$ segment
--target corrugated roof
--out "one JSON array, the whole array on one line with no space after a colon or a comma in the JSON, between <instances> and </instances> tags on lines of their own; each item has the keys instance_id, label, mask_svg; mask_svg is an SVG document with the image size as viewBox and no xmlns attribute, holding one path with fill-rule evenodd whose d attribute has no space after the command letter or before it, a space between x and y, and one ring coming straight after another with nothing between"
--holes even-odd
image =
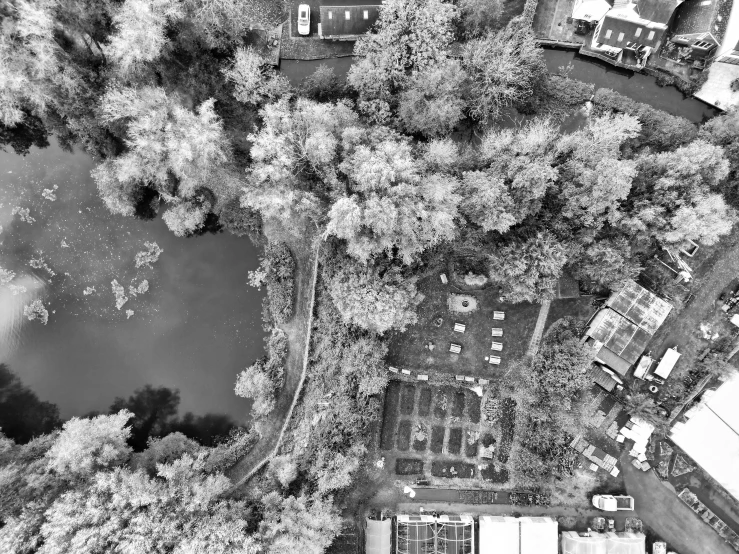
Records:
<instances>
[{"instance_id":1,"label":"corrugated roof","mask_svg":"<svg viewBox=\"0 0 739 554\"><path fill-rule=\"evenodd\" d=\"M707 33L711 35L716 43L720 44L726 31L733 2L729 0L687 0L676 10L675 21L672 28L675 35L690 35Z\"/></svg>"},{"instance_id":2,"label":"corrugated roof","mask_svg":"<svg viewBox=\"0 0 739 554\"><path fill-rule=\"evenodd\" d=\"M649 26L648 22L638 19L633 19L625 16L621 10L611 10L603 20L597 41L600 43L618 48L623 48L627 47L627 43L634 43L655 48L664 33L665 29L660 27ZM652 39L648 38L653 31Z\"/></svg>"},{"instance_id":3,"label":"corrugated roof","mask_svg":"<svg viewBox=\"0 0 739 554\"><path fill-rule=\"evenodd\" d=\"M617 383L612 377L597 364L593 364L591 368L588 373L589 378L593 380L597 384L610 393L614 389Z\"/></svg>"},{"instance_id":4,"label":"corrugated roof","mask_svg":"<svg viewBox=\"0 0 739 554\"><path fill-rule=\"evenodd\" d=\"M606 305L630 320L643 329L652 334L661 326L672 308L672 305L639 285L633 281L628 281L626 285L619 291L615 293L607 300Z\"/></svg>"},{"instance_id":5,"label":"corrugated roof","mask_svg":"<svg viewBox=\"0 0 739 554\"><path fill-rule=\"evenodd\" d=\"M379 17L379 13L380 5L360 5L358 6L321 6L320 10L321 32L323 36L334 36L359 35L367 33Z\"/></svg>"},{"instance_id":6,"label":"corrugated roof","mask_svg":"<svg viewBox=\"0 0 739 554\"><path fill-rule=\"evenodd\" d=\"M643 352L652 335L617 312L609 308L604 308L594 316L587 331L586 335L600 342L610 351L627 361L631 365L635 363Z\"/></svg>"},{"instance_id":7,"label":"corrugated roof","mask_svg":"<svg viewBox=\"0 0 739 554\"><path fill-rule=\"evenodd\" d=\"M392 526L392 522L389 518L381 521L367 518L365 534L366 539L365 544L365 550L366 554L390 554L391 550Z\"/></svg>"}]
</instances>

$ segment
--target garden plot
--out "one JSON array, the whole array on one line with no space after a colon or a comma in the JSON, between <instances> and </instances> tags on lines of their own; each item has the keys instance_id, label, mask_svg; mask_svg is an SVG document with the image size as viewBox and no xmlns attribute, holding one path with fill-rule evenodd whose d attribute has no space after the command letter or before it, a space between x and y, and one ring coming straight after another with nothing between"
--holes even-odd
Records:
<instances>
[{"instance_id":1,"label":"garden plot","mask_svg":"<svg viewBox=\"0 0 739 554\"><path fill-rule=\"evenodd\" d=\"M493 288L461 294L454 293L439 281L438 275L422 280L418 288L425 297L418 309L418 323L410 327L404 332L391 333L387 361L392 366L411 370L434 369L453 374L459 374L491 379L501 376L510 368L510 364L524 357L537 321L540 305L527 303L509 304L501 303L497 290ZM495 337L495 342L502 344L502 350L494 353L502 359L499 365L490 365L486 359L492 353L492 328L502 329L502 336ZM449 351L451 343L462 345L460 353L456 354ZM505 312L504 320L494 320L494 312ZM455 332L455 324L463 324L464 332ZM454 397L450 395L448 410L454 409Z\"/></svg>"},{"instance_id":2,"label":"garden plot","mask_svg":"<svg viewBox=\"0 0 739 554\"><path fill-rule=\"evenodd\" d=\"M397 476L424 476L439 485L458 479L471 480L467 484L481 486L506 483L508 479L507 461L515 427L515 403L507 398L496 404L494 421L483 417L481 399L475 392L464 388L442 387L391 380L386 391L385 406L380 442L381 455L386 458L386 470Z\"/></svg>"}]
</instances>

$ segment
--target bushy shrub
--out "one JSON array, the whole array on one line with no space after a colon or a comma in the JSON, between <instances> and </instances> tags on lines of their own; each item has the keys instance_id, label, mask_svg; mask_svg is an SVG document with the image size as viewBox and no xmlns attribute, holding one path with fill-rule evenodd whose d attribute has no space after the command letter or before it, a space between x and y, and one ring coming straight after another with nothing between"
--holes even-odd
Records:
<instances>
[{"instance_id":1,"label":"bushy shrub","mask_svg":"<svg viewBox=\"0 0 739 554\"><path fill-rule=\"evenodd\" d=\"M266 285L269 304L270 314L275 323L280 324L289 320L293 314L293 299L295 262L287 245L283 242L269 242L266 247L260 266L256 271L250 272L250 284L258 288Z\"/></svg>"},{"instance_id":2,"label":"bushy shrub","mask_svg":"<svg viewBox=\"0 0 739 554\"><path fill-rule=\"evenodd\" d=\"M697 135L697 127L685 118L671 115L663 111L655 109L646 104L637 102L612 90L603 88L597 90L594 96L594 103L598 109L627 114L637 117L642 124L641 132L639 136L630 143L633 148L648 146L658 151L672 150L695 139Z\"/></svg>"}]
</instances>

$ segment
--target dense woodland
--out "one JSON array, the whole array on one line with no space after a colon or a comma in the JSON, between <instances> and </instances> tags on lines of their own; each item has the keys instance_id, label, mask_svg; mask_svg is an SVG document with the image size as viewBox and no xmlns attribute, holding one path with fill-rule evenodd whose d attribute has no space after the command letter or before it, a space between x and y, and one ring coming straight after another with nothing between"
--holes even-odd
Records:
<instances>
[{"instance_id":1,"label":"dense woodland","mask_svg":"<svg viewBox=\"0 0 739 554\"><path fill-rule=\"evenodd\" d=\"M500 27L500 3L477 0L387 0L373 32L355 44L356 59L345 83L324 66L294 89L245 38L249 26L279 23L284 6L265 0L6 0L0 4L0 141L20 153L47 144L51 133L65 146L78 145L101 159L92 176L111 213L147 219L160 215L176 236L192 236L220 228L263 242L268 225L287 240L269 243L252 284L267 287L268 354L239 375L235 392L254 399L254 418L268 417L284 377L287 340L278 326L291 318L295 263L288 246L312 235L323 241L308 380L284 454L271 462L257 500L247 490L234 494L224 472L250 446L252 435L237 435L215 446L198 444L173 425L133 417L136 399L121 400L112 414L60 423L54 409L38 404L38 425L0 443L0 551L10 553L106 553L112 544L125 552L323 552L338 531L337 510L346 504L352 483L369 476L365 461L369 431L380 416L386 333L415 323L419 280L452 256L466 269L489 276L511 303L551 298L562 272L607 289L636 276L656 251L691 239L710 246L732 230L739 206L739 113L721 115L699 127L606 90L598 90L583 126L564 134L561 119L590 100L593 89L562 74L550 75L532 35L528 13ZM529 477L547 479L568 464L559 454L566 434L577 428L577 409L585 383L576 378L589 359L576 342L576 324L567 321L548 335L541 354L522 370L523 379L515 388L521 434L533 440L511 455ZM521 126L503 128L498 122L514 109L528 116Z\"/></svg>"}]
</instances>

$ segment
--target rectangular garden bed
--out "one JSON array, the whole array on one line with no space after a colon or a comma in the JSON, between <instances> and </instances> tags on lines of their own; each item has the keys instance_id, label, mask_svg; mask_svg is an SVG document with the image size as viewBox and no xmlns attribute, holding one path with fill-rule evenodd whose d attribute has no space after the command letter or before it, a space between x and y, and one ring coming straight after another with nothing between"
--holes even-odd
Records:
<instances>
[{"instance_id":1,"label":"rectangular garden bed","mask_svg":"<svg viewBox=\"0 0 739 554\"><path fill-rule=\"evenodd\" d=\"M419 398L418 413L419 416L428 416L430 412L432 403L433 393L432 389L428 387L423 387L420 392Z\"/></svg>"},{"instance_id":2,"label":"rectangular garden bed","mask_svg":"<svg viewBox=\"0 0 739 554\"><path fill-rule=\"evenodd\" d=\"M431 474L436 477L457 478L473 478L475 473L475 464L456 461L433 461L432 464Z\"/></svg>"},{"instance_id":3,"label":"rectangular garden bed","mask_svg":"<svg viewBox=\"0 0 739 554\"><path fill-rule=\"evenodd\" d=\"M438 454L442 453L443 446L445 435L446 428L442 426L434 426L432 430L430 448L432 452Z\"/></svg>"},{"instance_id":4,"label":"rectangular garden bed","mask_svg":"<svg viewBox=\"0 0 739 554\"><path fill-rule=\"evenodd\" d=\"M398 424L397 433L397 449L401 451L406 451L409 449L412 429L412 425L411 421L407 420L403 420Z\"/></svg>"},{"instance_id":5,"label":"rectangular garden bed","mask_svg":"<svg viewBox=\"0 0 739 554\"><path fill-rule=\"evenodd\" d=\"M454 395L454 400L451 414L452 417L461 418L463 414L465 405L465 395L464 391L457 391Z\"/></svg>"},{"instance_id":6,"label":"rectangular garden bed","mask_svg":"<svg viewBox=\"0 0 739 554\"><path fill-rule=\"evenodd\" d=\"M416 424L413 430L413 450L420 452L425 451L427 447L429 431L427 425L420 423L422 424Z\"/></svg>"},{"instance_id":7,"label":"rectangular garden bed","mask_svg":"<svg viewBox=\"0 0 739 554\"><path fill-rule=\"evenodd\" d=\"M494 463L488 463L485 467L485 464L480 471L481 478L486 481L498 483L506 483L509 477L507 468L502 467L497 471Z\"/></svg>"},{"instance_id":8,"label":"rectangular garden bed","mask_svg":"<svg viewBox=\"0 0 739 554\"><path fill-rule=\"evenodd\" d=\"M398 475L411 475L423 473L423 460L408 458L397 458L395 466L395 473Z\"/></svg>"},{"instance_id":9,"label":"rectangular garden bed","mask_svg":"<svg viewBox=\"0 0 739 554\"><path fill-rule=\"evenodd\" d=\"M404 384L402 388L401 398L400 403L400 411L402 415L411 415L414 409L415 391L415 386L411 384Z\"/></svg>"},{"instance_id":10,"label":"rectangular garden bed","mask_svg":"<svg viewBox=\"0 0 739 554\"><path fill-rule=\"evenodd\" d=\"M391 380L388 385L386 390L382 425L381 432L381 449L386 450L392 450L394 441L395 429L397 422L397 418L400 394L400 382Z\"/></svg>"},{"instance_id":11,"label":"rectangular garden bed","mask_svg":"<svg viewBox=\"0 0 739 554\"><path fill-rule=\"evenodd\" d=\"M434 417L438 419L443 419L446 417L448 404L448 396L445 390L441 389L437 389L435 397L434 413Z\"/></svg>"},{"instance_id":12,"label":"rectangular garden bed","mask_svg":"<svg viewBox=\"0 0 739 554\"><path fill-rule=\"evenodd\" d=\"M468 420L472 423L476 424L480 422L481 410L481 398L474 393L470 392L467 392L467 397L466 401L467 409L467 414Z\"/></svg>"},{"instance_id":13,"label":"rectangular garden bed","mask_svg":"<svg viewBox=\"0 0 739 554\"><path fill-rule=\"evenodd\" d=\"M503 463L507 463L514 436L515 422L515 401L509 398L505 398L501 404L501 416L500 420L501 428L501 436L498 448L498 460Z\"/></svg>"},{"instance_id":14,"label":"rectangular garden bed","mask_svg":"<svg viewBox=\"0 0 739 554\"><path fill-rule=\"evenodd\" d=\"M463 432L462 428L451 428L450 430L449 439L447 447L448 453L453 454L459 454L462 446Z\"/></svg>"}]
</instances>

